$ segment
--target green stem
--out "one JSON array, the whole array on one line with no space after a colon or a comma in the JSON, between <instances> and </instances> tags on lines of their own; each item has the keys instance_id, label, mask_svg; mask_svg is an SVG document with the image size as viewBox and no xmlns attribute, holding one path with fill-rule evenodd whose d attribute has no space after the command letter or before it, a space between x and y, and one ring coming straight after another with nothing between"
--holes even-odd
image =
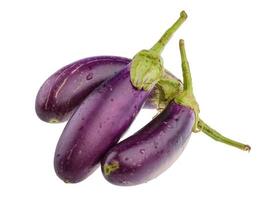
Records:
<instances>
[{"instance_id":1,"label":"green stem","mask_svg":"<svg viewBox=\"0 0 275 200\"><path fill-rule=\"evenodd\" d=\"M187 58L186 53L184 42L185 41L181 39L179 42L180 47L180 51L182 66L183 77L184 83L184 91L188 91L192 93L193 93L192 78L189 65Z\"/></svg>"},{"instance_id":2,"label":"green stem","mask_svg":"<svg viewBox=\"0 0 275 200\"><path fill-rule=\"evenodd\" d=\"M251 149L251 147L250 146L233 140L226 137L222 135L218 132L212 128L203 121L200 119L199 118L198 128L204 133L215 140L226 144L240 149L246 151L250 151Z\"/></svg>"},{"instance_id":3,"label":"green stem","mask_svg":"<svg viewBox=\"0 0 275 200\"><path fill-rule=\"evenodd\" d=\"M190 69L187 58L185 49L184 40L181 39L179 42L180 52L182 64L182 71L183 75L184 85L183 91L179 92L179 94L174 98L175 102L187 107L191 108L194 112L195 116L195 122L192 130L194 131L192 132L197 132L199 131L198 127L199 113L199 106L196 100L193 92L192 79Z\"/></svg>"},{"instance_id":4,"label":"green stem","mask_svg":"<svg viewBox=\"0 0 275 200\"><path fill-rule=\"evenodd\" d=\"M187 17L187 15L184 10L180 14L180 16L176 22L166 31L158 41L150 50L151 50L157 53L157 54L161 54L165 46L168 42L172 36L175 31L179 28L186 19Z\"/></svg>"}]
</instances>

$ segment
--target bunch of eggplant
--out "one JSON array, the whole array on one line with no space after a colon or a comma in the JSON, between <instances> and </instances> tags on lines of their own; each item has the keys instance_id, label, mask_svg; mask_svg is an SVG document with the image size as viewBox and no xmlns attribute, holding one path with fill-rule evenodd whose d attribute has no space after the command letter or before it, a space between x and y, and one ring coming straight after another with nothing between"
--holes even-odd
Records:
<instances>
[{"instance_id":1,"label":"bunch of eggplant","mask_svg":"<svg viewBox=\"0 0 275 200\"><path fill-rule=\"evenodd\" d=\"M177 159L184 149L192 133L201 131L216 140L246 151L250 151L250 146L232 140L223 136L199 118L199 106L193 93L192 81L183 40L179 42L182 63L183 81L180 80L164 68L161 53L173 34L187 18L186 12L182 11L178 19L163 35L151 49L138 52L132 59L115 56L100 56L85 58L72 63L62 68L49 77L44 83L37 94L35 107L38 117L45 122L58 123L68 121L60 137L56 147L54 158L54 166L57 176L67 183L76 183L82 181L95 171L99 165L106 180L117 185L128 186L144 183L158 176L170 166ZM141 108L158 109L159 113L154 119L136 133L124 140L119 142L121 137L131 125Z\"/></svg>"}]
</instances>

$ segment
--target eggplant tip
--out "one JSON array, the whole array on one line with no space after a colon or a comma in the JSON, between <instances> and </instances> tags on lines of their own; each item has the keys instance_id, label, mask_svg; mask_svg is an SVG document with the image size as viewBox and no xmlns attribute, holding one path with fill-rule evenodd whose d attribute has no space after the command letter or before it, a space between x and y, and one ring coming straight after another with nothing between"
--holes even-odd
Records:
<instances>
[{"instance_id":1,"label":"eggplant tip","mask_svg":"<svg viewBox=\"0 0 275 200\"><path fill-rule=\"evenodd\" d=\"M103 168L103 172L105 176L108 176L113 172L119 169L119 163L117 161L113 161L109 164L104 164Z\"/></svg>"},{"instance_id":2,"label":"eggplant tip","mask_svg":"<svg viewBox=\"0 0 275 200\"><path fill-rule=\"evenodd\" d=\"M244 150L245 151L250 152L251 151L251 147L249 145L245 145Z\"/></svg>"},{"instance_id":3,"label":"eggplant tip","mask_svg":"<svg viewBox=\"0 0 275 200\"><path fill-rule=\"evenodd\" d=\"M66 179L62 181L64 181L64 183L69 184L70 182L70 181Z\"/></svg>"},{"instance_id":4,"label":"eggplant tip","mask_svg":"<svg viewBox=\"0 0 275 200\"><path fill-rule=\"evenodd\" d=\"M187 18L187 14L183 9L180 13L180 16L184 18Z\"/></svg>"},{"instance_id":5,"label":"eggplant tip","mask_svg":"<svg viewBox=\"0 0 275 200\"><path fill-rule=\"evenodd\" d=\"M59 123L60 121L59 120L55 118L51 118L49 121L49 123Z\"/></svg>"}]
</instances>

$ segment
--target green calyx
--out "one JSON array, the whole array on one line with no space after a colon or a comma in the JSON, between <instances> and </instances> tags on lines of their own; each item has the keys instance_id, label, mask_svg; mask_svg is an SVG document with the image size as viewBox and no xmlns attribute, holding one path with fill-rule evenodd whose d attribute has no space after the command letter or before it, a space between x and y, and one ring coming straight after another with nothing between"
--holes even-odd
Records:
<instances>
[{"instance_id":1,"label":"green calyx","mask_svg":"<svg viewBox=\"0 0 275 200\"><path fill-rule=\"evenodd\" d=\"M160 80L163 74L164 69L163 67L163 63L161 58L156 52L148 50L143 50L134 56L134 57L132 61L131 72L131 81L134 86L138 89L141 90L141 89L148 90L152 89L156 83Z\"/></svg>"},{"instance_id":2,"label":"green calyx","mask_svg":"<svg viewBox=\"0 0 275 200\"><path fill-rule=\"evenodd\" d=\"M195 122L193 128L193 132L197 132L201 131L213 139L217 141L237 148L245 151L249 151L252 149L249 145L241 143L231 139L224 136L204 122L199 116L199 106L197 102L193 93L192 79L190 70L186 55L184 44L184 40L180 40L180 51L181 53L182 67L184 84L183 84L175 78L170 76L167 79L170 81L160 81L157 85L158 88L157 91L162 91L157 93L159 95L152 98L160 98L158 102L166 102L162 105L166 106L171 99L174 99L175 102L181 105L186 106L190 108L194 111L195 115ZM166 84L173 82L179 84ZM168 101L164 101L164 99Z\"/></svg>"},{"instance_id":3,"label":"green calyx","mask_svg":"<svg viewBox=\"0 0 275 200\"><path fill-rule=\"evenodd\" d=\"M163 93L163 99L168 100L168 101L173 99L183 88L182 86L182 82L176 78L177 77L172 76L170 72L166 70L164 75L158 83L157 86L159 86L161 89Z\"/></svg>"},{"instance_id":4,"label":"green calyx","mask_svg":"<svg viewBox=\"0 0 275 200\"><path fill-rule=\"evenodd\" d=\"M164 77L160 79L158 83L155 86L154 90L152 91L152 95L150 99L151 102L150 103L155 106L158 110L158 111L162 111L169 103L170 101L174 99L177 94L182 90L182 83L174 77L170 75L169 76L169 72L165 72Z\"/></svg>"},{"instance_id":5,"label":"green calyx","mask_svg":"<svg viewBox=\"0 0 275 200\"><path fill-rule=\"evenodd\" d=\"M130 71L131 79L133 86L140 90L142 89L147 91L153 88L158 81L162 78L164 73L164 69L162 60L161 56L160 56L164 48L174 33L181 25L187 18L187 14L183 11L182 11L177 21L167 30L153 47L149 50L143 50L137 53L133 58Z\"/></svg>"},{"instance_id":6,"label":"green calyx","mask_svg":"<svg viewBox=\"0 0 275 200\"><path fill-rule=\"evenodd\" d=\"M235 147L245 151L249 151L251 146L230 139L222 135L208 125L199 118L200 109L193 93L192 80L189 65L187 59L183 40L180 40L180 48L182 64L183 76L184 84L183 84L164 70L162 59L160 55L166 45L173 34L187 18L186 12L182 11L178 20L170 27L150 50L143 50L136 54L133 59L131 65L130 73L133 86L140 90L142 89L146 90L150 90L155 86L155 88L150 99L152 104L157 107L161 112L172 100L181 105L191 108L195 114L195 122L193 126L193 132L197 132L201 131L215 140ZM118 163L113 163L104 166L104 174L108 175L119 168Z\"/></svg>"},{"instance_id":7,"label":"green calyx","mask_svg":"<svg viewBox=\"0 0 275 200\"><path fill-rule=\"evenodd\" d=\"M198 132L201 130L198 127L199 117L199 113L200 111L199 106L193 94L187 91L181 91L174 99L175 102L182 105L190 108L194 111L195 115L195 122L192 131L194 132Z\"/></svg>"}]
</instances>

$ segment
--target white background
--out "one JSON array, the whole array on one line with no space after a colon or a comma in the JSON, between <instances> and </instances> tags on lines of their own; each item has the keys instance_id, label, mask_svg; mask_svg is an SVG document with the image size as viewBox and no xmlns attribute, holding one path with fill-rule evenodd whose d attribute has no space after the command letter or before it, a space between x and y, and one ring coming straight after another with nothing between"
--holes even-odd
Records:
<instances>
[{"instance_id":1,"label":"white background","mask_svg":"<svg viewBox=\"0 0 275 200\"><path fill-rule=\"evenodd\" d=\"M1 95L0 102L0 199L82 199L189 199L231 199L274 199L275 177L274 151L275 135L274 130L275 40L275 7L273 0L174 0L164 1L134 0L130 1L114 0L43 1L31 0L18 1L12 0L0 0L0 67L1 71L0 86ZM34 102L37 91L45 79L59 68L80 58L96 55L119 55L131 58L138 50L150 48L161 35L178 17L181 9L185 9L189 16L188 20L175 35L163 53L165 66L180 78L181 76L178 38L184 38L193 77L195 93L201 108L201 117L226 136L248 143L252 146L252 151L247 153L213 141L203 134L193 134L186 149L174 165L156 179L145 184L133 187L120 187L109 184L98 170L87 179L79 184L65 184L56 177L53 167L53 157L55 146L65 124L53 125L39 121L34 111ZM149 121L156 112L143 109L127 134L132 134Z\"/></svg>"}]
</instances>

